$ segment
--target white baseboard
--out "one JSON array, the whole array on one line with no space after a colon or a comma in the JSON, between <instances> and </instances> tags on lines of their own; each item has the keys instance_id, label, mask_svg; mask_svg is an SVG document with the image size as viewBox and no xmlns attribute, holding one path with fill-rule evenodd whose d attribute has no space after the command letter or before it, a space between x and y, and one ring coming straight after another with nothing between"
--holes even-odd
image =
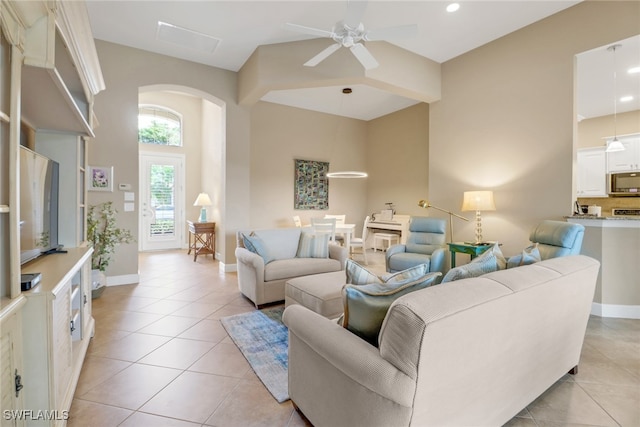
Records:
<instances>
[{"instance_id":1,"label":"white baseboard","mask_svg":"<svg viewBox=\"0 0 640 427\"><path fill-rule=\"evenodd\" d=\"M133 284L139 283L139 274L127 274L129 275L109 276L107 278L107 286L115 286Z\"/></svg>"},{"instance_id":2,"label":"white baseboard","mask_svg":"<svg viewBox=\"0 0 640 427\"><path fill-rule=\"evenodd\" d=\"M236 272L237 270L237 264L225 264L221 262L220 261L219 267L220 271L224 273L231 272Z\"/></svg>"},{"instance_id":3,"label":"white baseboard","mask_svg":"<svg viewBox=\"0 0 640 427\"><path fill-rule=\"evenodd\" d=\"M603 304L593 302L592 305L591 314L601 317L616 318L636 319L640 319L640 306L636 305L625 305Z\"/></svg>"}]
</instances>

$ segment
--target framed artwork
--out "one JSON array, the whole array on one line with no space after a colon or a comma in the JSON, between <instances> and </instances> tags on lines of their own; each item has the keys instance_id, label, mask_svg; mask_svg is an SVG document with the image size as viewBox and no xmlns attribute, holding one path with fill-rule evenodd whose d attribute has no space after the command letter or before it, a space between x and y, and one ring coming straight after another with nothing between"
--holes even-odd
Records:
<instances>
[{"instance_id":1,"label":"framed artwork","mask_svg":"<svg viewBox=\"0 0 640 427\"><path fill-rule=\"evenodd\" d=\"M329 170L329 162L301 160L295 159L295 165L294 188L294 209L301 210L328 210L329 181L326 175Z\"/></svg>"},{"instance_id":2,"label":"framed artwork","mask_svg":"<svg viewBox=\"0 0 640 427\"><path fill-rule=\"evenodd\" d=\"M88 166L88 170L87 179L88 180L87 187L88 191L98 191L113 192L113 167L97 166Z\"/></svg>"}]
</instances>

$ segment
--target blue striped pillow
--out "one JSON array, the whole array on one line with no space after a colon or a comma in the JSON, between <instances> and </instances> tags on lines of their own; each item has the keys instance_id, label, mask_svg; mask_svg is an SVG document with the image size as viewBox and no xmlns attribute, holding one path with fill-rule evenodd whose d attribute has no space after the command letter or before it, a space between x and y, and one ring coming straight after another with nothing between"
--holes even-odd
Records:
<instances>
[{"instance_id":1,"label":"blue striped pillow","mask_svg":"<svg viewBox=\"0 0 640 427\"><path fill-rule=\"evenodd\" d=\"M330 235L327 233L323 233L315 234L302 231L300 239L296 257L301 258L328 258L329 254L329 249L328 247Z\"/></svg>"}]
</instances>

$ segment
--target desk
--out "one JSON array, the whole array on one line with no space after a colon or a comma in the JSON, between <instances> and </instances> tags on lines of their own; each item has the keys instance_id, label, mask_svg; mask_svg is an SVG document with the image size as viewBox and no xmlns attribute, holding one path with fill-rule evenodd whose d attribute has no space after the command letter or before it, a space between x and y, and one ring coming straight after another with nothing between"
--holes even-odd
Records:
<instances>
[{"instance_id":1,"label":"desk","mask_svg":"<svg viewBox=\"0 0 640 427\"><path fill-rule=\"evenodd\" d=\"M451 268L455 268L455 259L456 253L460 253L469 254L472 259L481 254L493 245L490 243L479 245L470 244L462 242L452 242L447 244L451 253Z\"/></svg>"},{"instance_id":2,"label":"desk","mask_svg":"<svg viewBox=\"0 0 640 427\"><path fill-rule=\"evenodd\" d=\"M189 228L189 249L188 254L190 254L192 249L194 252L194 263L199 255L213 254L212 255L215 260L215 222L201 222L187 221ZM193 238L193 244L192 241L192 236Z\"/></svg>"}]
</instances>

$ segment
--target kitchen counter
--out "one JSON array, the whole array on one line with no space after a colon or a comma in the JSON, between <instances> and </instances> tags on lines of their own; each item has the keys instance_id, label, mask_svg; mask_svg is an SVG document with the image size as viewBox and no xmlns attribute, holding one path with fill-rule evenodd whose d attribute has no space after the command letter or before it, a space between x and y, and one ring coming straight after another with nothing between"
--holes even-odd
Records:
<instances>
[{"instance_id":1,"label":"kitchen counter","mask_svg":"<svg viewBox=\"0 0 640 427\"><path fill-rule=\"evenodd\" d=\"M640 216L600 216L600 217L593 215L583 214L585 215L578 215L566 216L563 218L568 219L591 220L607 220L624 221L628 220L629 221L640 221Z\"/></svg>"},{"instance_id":2,"label":"kitchen counter","mask_svg":"<svg viewBox=\"0 0 640 427\"><path fill-rule=\"evenodd\" d=\"M601 262L592 309L592 314L604 317L611 317L640 319L640 261L640 217L616 216L599 217L587 215L576 215L565 217L568 222L581 224L586 228L581 253L596 259Z\"/></svg>"}]
</instances>

